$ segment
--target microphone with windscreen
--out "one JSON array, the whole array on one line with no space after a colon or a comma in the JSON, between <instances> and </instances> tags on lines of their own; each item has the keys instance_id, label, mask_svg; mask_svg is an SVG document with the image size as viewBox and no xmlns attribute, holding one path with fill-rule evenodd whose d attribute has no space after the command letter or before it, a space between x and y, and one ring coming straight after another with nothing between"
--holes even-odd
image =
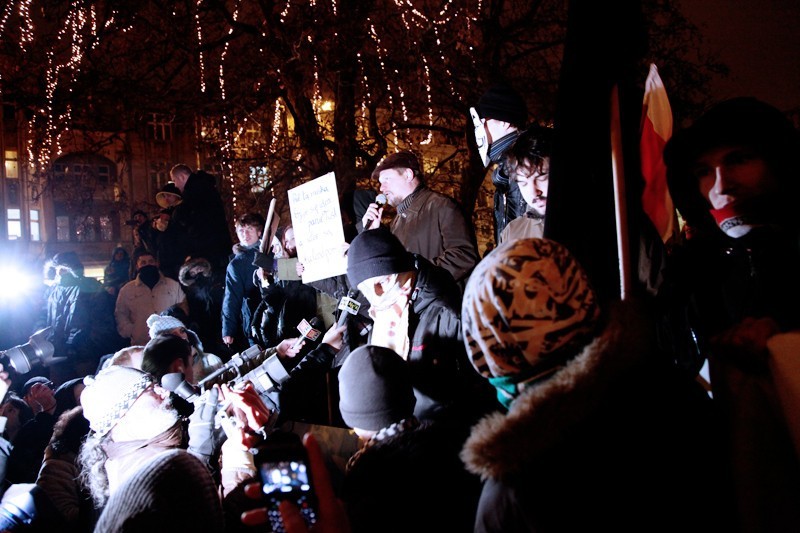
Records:
<instances>
[{"instance_id":1,"label":"microphone with windscreen","mask_svg":"<svg viewBox=\"0 0 800 533\"><path fill-rule=\"evenodd\" d=\"M196 387L185 381L185 377L182 372L166 373L161 379L161 387L174 393L178 396L189 402L193 402L199 397L202 392L199 387Z\"/></svg>"},{"instance_id":2,"label":"microphone with windscreen","mask_svg":"<svg viewBox=\"0 0 800 533\"><path fill-rule=\"evenodd\" d=\"M374 201L377 205L379 209L383 207L387 204L387 198L385 194L381 193L376 196ZM365 229L373 229L378 227L380 223L380 218L376 219L372 219L369 224Z\"/></svg>"}]
</instances>

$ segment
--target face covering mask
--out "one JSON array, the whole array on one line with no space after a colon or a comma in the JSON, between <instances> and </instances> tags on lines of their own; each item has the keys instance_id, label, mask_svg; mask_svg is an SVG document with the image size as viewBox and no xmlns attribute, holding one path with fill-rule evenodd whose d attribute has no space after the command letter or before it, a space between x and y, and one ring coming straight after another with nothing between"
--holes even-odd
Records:
<instances>
[{"instance_id":1,"label":"face covering mask","mask_svg":"<svg viewBox=\"0 0 800 533\"><path fill-rule=\"evenodd\" d=\"M152 289L158 281L160 276L159 274L158 267L152 265L148 265L139 269L138 275L140 280L150 288Z\"/></svg>"},{"instance_id":2,"label":"face covering mask","mask_svg":"<svg viewBox=\"0 0 800 533\"><path fill-rule=\"evenodd\" d=\"M488 166L490 161L489 156L489 143L484 123L485 123L479 116L475 108L474 107L469 109L474 127L475 137L476 143L484 168Z\"/></svg>"},{"instance_id":3,"label":"face covering mask","mask_svg":"<svg viewBox=\"0 0 800 533\"><path fill-rule=\"evenodd\" d=\"M741 204L731 204L719 209L711 209L710 213L722 231L732 238L739 238L747 234L755 228L763 226L769 225L771 219L767 205L763 202L755 201L752 201Z\"/></svg>"}]
</instances>

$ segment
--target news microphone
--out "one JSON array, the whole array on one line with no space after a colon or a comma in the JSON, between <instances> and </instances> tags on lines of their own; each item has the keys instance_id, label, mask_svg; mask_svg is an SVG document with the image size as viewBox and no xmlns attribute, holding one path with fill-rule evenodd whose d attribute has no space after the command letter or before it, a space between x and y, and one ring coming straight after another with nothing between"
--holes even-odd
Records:
<instances>
[{"instance_id":1,"label":"news microphone","mask_svg":"<svg viewBox=\"0 0 800 533\"><path fill-rule=\"evenodd\" d=\"M341 311L341 313L337 322L337 327L341 327L346 321L349 316L357 314L361 305L355 298L358 293L358 289L350 289L347 295L342 297L337 308Z\"/></svg>"},{"instance_id":2,"label":"news microphone","mask_svg":"<svg viewBox=\"0 0 800 533\"><path fill-rule=\"evenodd\" d=\"M311 319L310 323L305 319L302 320L300 324L298 324L297 328L301 334L301 336L292 347L292 350L299 349L302 342L306 341L313 342L321 336L321 329L324 325L320 319L316 316Z\"/></svg>"},{"instance_id":3,"label":"news microphone","mask_svg":"<svg viewBox=\"0 0 800 533\"><path fill-rule=\"evenodd\" d=\"M383 207L387 204L387 198L385 194L381 193L376 196L374 203L377 204L379 209ZM365 229L372 229L377 228L380 223L380 217L376 219L372 219L369 223L368 227L365 227Z\"/></svg>"},{"instance_id":4,"label":"news microphone","mask_svg":"<svg viewBox=\"0 0 800 533\"><path fill-rule=\"evenodd\" d=\"M161 379L161 386L166 389L174 393L178 396L187 401L192 402L200 396L201 390L186 381L183 373L179 372L165 374Z\"/></svg>"}]
</instances>

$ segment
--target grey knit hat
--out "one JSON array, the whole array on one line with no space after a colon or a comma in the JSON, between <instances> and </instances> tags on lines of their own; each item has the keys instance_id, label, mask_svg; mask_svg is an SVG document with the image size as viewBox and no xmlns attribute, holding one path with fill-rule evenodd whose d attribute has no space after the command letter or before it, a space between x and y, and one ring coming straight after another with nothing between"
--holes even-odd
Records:
<instances>
[{"instance_id":1,"label":"grey knit hat","mask_svg":"<svg viewBox=\"0 0 800 533\"><path fill-rule=\"evenodd\" d=\"M376 431L412 416L416 401L411 381L410 370L407 363L392 350L384 347L368 345L357 348L346 359L339 373L340 411L345 422L350 427Z\"/></svg>"},{"instance_id":2,"label":"grey knit hat","mask_svg":"<svg viewBox=\"0 0 800 533\"><path fill-rule=\"evenodd\" d=\"M398 239L384 226L379 228L362 232L354 238L347 252L347 276L352 287L356 287L361 282L372 277L395 273L412 271L415 269L413 256L406 250Z\"/></svg>"},{"instance_id":3,"label":"grey knit hat","mask_svg":"<svg viewBox=\"0 0 800 533\"><path fill-rule=\"evenodd\" d=\"M225 531L223 513L214 481L203 463L185 450L172 450L159 454L136 470L111 496L102 512L94 531L109 531L129 533L148 533L154 531L190 531L194 533Z\"/></svg>"}]
</instances>

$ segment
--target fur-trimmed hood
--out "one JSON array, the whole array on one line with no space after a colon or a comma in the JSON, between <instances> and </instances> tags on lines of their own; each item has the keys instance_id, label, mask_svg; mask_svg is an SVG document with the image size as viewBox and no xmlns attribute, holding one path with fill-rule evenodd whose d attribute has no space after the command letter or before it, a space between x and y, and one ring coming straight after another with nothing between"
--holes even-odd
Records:
<instances>
[{"instance_id":1,"label":"fur-trimmed hood","mask_svg":"<svg viewBox=\"0 0 800 533\"><path fill-rule=\"evenodd\" d=\"M612 304L608 322L602 332L560 371L544 382L531 386L515 399L508 413L492 413L475 425L460 454L469 471L485 478L502 479L531 465L543 453L553 449L594 413L598 405L598 399L608 395L608 390L625 377L628 370L646 357L656 357L647 335L652 330L642 318L644 311L639 305L626 302Z\"/></svg>"}]
</instances>

